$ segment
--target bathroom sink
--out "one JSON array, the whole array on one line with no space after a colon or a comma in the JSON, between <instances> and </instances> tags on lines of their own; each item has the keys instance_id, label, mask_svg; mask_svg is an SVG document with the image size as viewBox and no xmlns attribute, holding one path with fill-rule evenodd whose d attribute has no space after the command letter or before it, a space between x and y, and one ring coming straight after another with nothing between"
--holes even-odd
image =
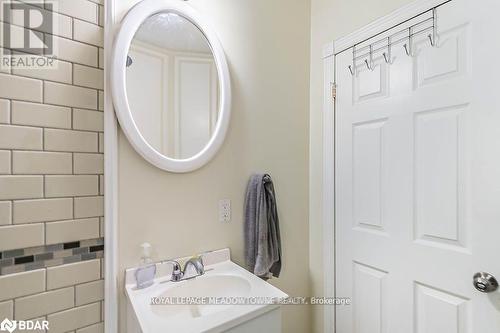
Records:
<instances>
[{"instance_id":1,"label":"bathroom sink","mask_svg":"<svg viewBox=\"0 0 500 333\"><path fill-rule=\"evenodd\" d=\"M135 319L128 321L126 331L147 333L168 332L198 333L203 332L230 332L234 329L272 313L279 309L281 300L288 297L285 293L239 266L230 260L228 248L203 255L205 265L205 274L194 278L177 282L170 281L171 265L157 264L157 277L152 286L142 289L137 289L134 277L135 269L126 270L126 283L125 290L129 301L127 305L127 317Z\"/></svg>"},{"instance_id":2,"label":"bathroom sink","mask_svg":"<svg viewBox=\"0 0 500 333\"><path fill-rule=\"evenodd\" d=\"M160 294L158 300L167 299L196 298L206 299L214 298L237 297L246 297L250 294L251 286L249 282L240 276L232 275L213 275L203 278L200 277L180 282L175 283L173 287ZM167 304L163 305L150 305L153 313L163 318L180 315L190 316L196 318L226 310L230 305L195 304L181 305L176 305Z\"/></svg>"}]
</instances>

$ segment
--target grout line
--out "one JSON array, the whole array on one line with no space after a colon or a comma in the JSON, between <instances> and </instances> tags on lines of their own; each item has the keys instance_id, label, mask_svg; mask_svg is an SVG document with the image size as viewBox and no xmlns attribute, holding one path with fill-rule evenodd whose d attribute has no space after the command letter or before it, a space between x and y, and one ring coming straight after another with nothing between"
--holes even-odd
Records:
<instances>
[{"instance_id":1,"label":"grout line","mask_svg":"<svg viewBox=\"0 0 500 333\"><path fill-rule=\"evenodd\" d=\"M42 98L41 104L45 104L45 80L41 80L41 91L42 89L41 100ZM19 75L15 75L19 77L21 76Z\"/></svg>"},{"instance_id":2,"label":"grout line","mask_svg":"<svg viewBox=\"0 0 500 333\"><path fill-rule=\"evenodd\" d=\"M7 99L9 103L9 122L7 123L11 124L12 122L13 113L12 115L13 104L13 100L9 99Z\"/></svg>"},{"instance_id":3,"label":"grout line","mask_svg":"<svg viewBox=\"0 0 500 333\"><path fill-rule=\"evenodd\" d=\"M100 94L98 91L97 96L97 106L98 110L100 107L99 103L100 99ZM103 112L102 110L101 112Z\"/></svg>"},{"instance_id":4,"label":"grout line","mask_svg":"<svg viewBox=\"0 0 500 333\"><path fill-rule=\"evenodd\" d=\"M5 75L15 76L32 80L37 80L42 81L42 91L45 86L45 82L68 86L81 88L94 91L97 90L97 94L99 91L103 91L103 88L96 87L92 86L88 86L71 83L60 81L53 80L37 77L16 73L12 74L2 73ZM41 104L47 104L43 101L44 97L43 91L42 92L42 100ZM98 69L99 71L103 71L102 69ZM78 109L78 106L70 106L73 107L77 107ZM87 67L92 68L92 67L87 66ZM83 66L85 65L80 65ZM59 104L54 104L57 105ZM81 107L84 108L86 107Z\"/></svg>"},{"instance_id":5,"label":"grout line","mask_svg":"<svg viewBox=\"0 0 500 333\"><path fill-rule=\"evenodd\" d=\"M46 198L36 197L32 198L28 198L14 199L16 198L6 199L0 200L0 202L3 201L13 201L17 202L22 201L43 200L63 199L80 198L102 197L105 195L101 195L97 194L95 195L75 195L50 197Z\"/></svg>"},{"instance_id":6,"label":"grout line","mask_svg":"<svg viewBox=\"0 0 500 333\"><path fill-rule=\"evenodd\" d=\"M10 223L6 225L11 226L13 225L14 217L14 204L13 200L8 200L9 203L10 201Z\"/></svg>"},{"instance_id":7,"label":"grout line","mask_svg":"<svg viewBox=\"0 0 500 333\"><path fill-rule=\"evenodd\" d=\"M94 219L98 219L103 216L101 215L93 215L85 217L75 217L73 214L73 217L65 219L48 220L38 221L29 222L17 223L9 225L4 225L0 226L0 230L5 226L22 226L38 224L44 223L51 223L64 222L71 221L80 222L84 220ZM23 248L19 248L8 250L4 250L7 251L22 249L30 248L32 247L21 247ZM52 245L54 244L46 244L44 245L39 245L39 246ZM89 238L92 239L96 239L94 238ZM5 251L0 251L0 252L4 252ZM100 238L102 237L98 237L96 238ZM99 196L94 196L97 197ZM73 200L74 202L74 197ZM82 239L85 240L87 239Z\"/></svg>"},{"instance_id":8,"label":"grout line","mask_svg":"<svg viewBox=\"0 0 500 333\"><path fill-rule=\"evenodd\" d=\"M42 177L42 183L43 197L45 200L46 196L46 175L42 175L43 179Z\"/></svg>"},{"instance_id":9,"label":"grout line","mask_svg":"<svg viewBox=\"0 0 500 333\"><path fill-rule=\"evenodd\" d=\"M0 174L0 177L13 176L59 176L63 177L70 176L97 176L104 175L101 173L54 173L50 173L44 172L46 173L20 173L4 174ZM75 177L73 178L78 178L76 177Z\"/></svg>"},{"instance_id":10,"label":"grout line","mask_svg":"<svg viewBox=\"0 0 500 333\"><path fill-rule=\"evenodd\" d=\"M44 244L47 244L47 223L45 222L43 222L44 234Z\"/></svg>"},{"instance_id":11,"label":"grout line","mask_svg":"<svg viewBox=\"0 0 500 333\"><path fill-rule=\"evenodd\" d=\"M65 108L75 108L90 111L94 111L103 112L103 111L98 109L98 107L96 108L89 108L77 106L73 106L58 104L49 103L47 102L43 103L36 101L19 99L19 98L14 99L10 98L0 98L0 99L4 99L9 100L12 102L18 102L34 104L41 105L53 106ZM99 95L99 91L103 93L105 91L101 89L97 89ZM49 82L60 83L60 82L51 81L47 81ZM20 76L18 75L12 74L12 76ZM96 89L87 88L87 89L96 90ZM40 79L36 79L30 78L34 80L38 80ZM67 85L71 86L72 85L66 84ZM0 75L2 74L1 72Z\"/></svg>"},{"instance_id":12,"label":"grout line","mask_svg":"<svg viewBox=\"0 0 500 333\"><path fill-rule=\"evenodd\" d=\"M14 157L13 150L8 150L10 155L10 174L13 175L14 173Z\"/></svg>"},{"instance_id":13,"label":"grout line","mask_svg":"<svg viewBox=\"0 0 500 333\"><path fill-rule=\"evenodd\" d=\"M58 151L52 151L46 150L42 151L38 150L25 150L14 148L10 148L12 149L0 149L0 151L7 151L15 153L18 152L30 152L39 153L66 154L72 153L76 154L95 155L103 155L103 153L101 152L81 152L67 151L69 152L62 151L64 152Z\"/></svg>"},{"instance_id":14,"label":"grout line","mask_svg":"<svg viewBox=\"0 0 500 333\"><path fill-rule=\"evenodd\" d=\"M71 27L71 39L74 40L75 38L75 18L73 17L71 17L71 23L70 21Z\"/></svg>"},{"instance_id":15,"label":"grout line","mask_svg":"<svg viewBox=\"0 0 500 333\"><path fill-rule=\"evenodd\" d=\"M38 129L46 129L64 131L88 133L93 133L97 134L102 133L104 132L100 130L90 130L82 129L64 128L45 126L40 126L21 124L0 124L0 126L15 127L33 128ZM1 149L10 149L8 148L0 148ZM91 112L97 112L95 111L88 111Z\"/></svg>"},{"instance_id":16,"label":"grout line","mask_svg":"<svg viewBox=\"0 0 500 333\"><path fill-rule=\"evenodd\" d=\"M26 152L45 152L64 153L71 153L90 154L101 154L103 155L104 153L97 151L77 151L57 150L49 150L37 149L39 150L33 149L13 148L0 148L0 150L12 150Z\"/></svg>"}]
</instances>

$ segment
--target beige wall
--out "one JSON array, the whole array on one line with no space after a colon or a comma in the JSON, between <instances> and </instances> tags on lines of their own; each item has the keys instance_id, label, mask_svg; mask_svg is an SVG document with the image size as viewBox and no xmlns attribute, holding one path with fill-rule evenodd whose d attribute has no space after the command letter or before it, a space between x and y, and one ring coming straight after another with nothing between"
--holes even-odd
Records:
<instances>
[{"instance_id":1,"label":"beige wall","mask_svg":"<svg viewBox=\"0 0 500 333\"><path fill-rule=\"evenodd\" d=\"M321 224L322 212L321 198L322 188L322 131L322 104L323 72L322 53L323 45L345 35L390 12L410 2L410 0L311 0L311 30L310 103L310 196L309 200L310 204L309 222L310 226L310 261L312 285L312 294L321 296L323 292L323 283L322 270L316 268L323 266L322 255L322 228ZM314 307L313 312L313 323L315 332L320 332L323 320L321 307Z\"/></svg>"},{"instance_id":2,"label":"beige wall","mask_svg":"<svg viewBox=\"0 0 500 333\"><path fill-rule=\"evenodd\" d=\"M220 152L212 162L198 171L188 174L173 174L160 170L144 161L130 146L122 133L119 137L119 255L120 275L124 268L137 265L140 255L139 245L145 241L153 243L155 259L189 255L206 250L230 247L235 262L243 264L243 202L246 183L252 172L268 172L273 176L278 199L283 246L283 268L281 277L271 282L292 295L309 295L308 252L308 201L309 41L309 1L265 0L192 0L187 3L195 7L209 19L217 32L226 53L230 67L233 91L233 112L228 136ZM290 306L284 310L284 332L310 333L309 308ZM218 199L232 199L232 220L228 225L218 222ZM116 1L120 17L133 1ZM123 309L124 299L122 295L121 304Z\"/></svg>"}]
</instances>

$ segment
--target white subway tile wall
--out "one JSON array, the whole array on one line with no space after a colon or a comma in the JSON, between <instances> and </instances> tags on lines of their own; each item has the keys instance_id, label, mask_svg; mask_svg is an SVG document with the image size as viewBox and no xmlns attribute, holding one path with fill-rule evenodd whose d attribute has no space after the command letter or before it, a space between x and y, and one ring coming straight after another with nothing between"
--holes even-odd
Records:
<instances>
[{"instance_id":1,"label":"white subway tile wall","mask_svg":"<svg viewBox=\"0 0 500 333\"><path fill-rule=\"evenodd\" d=\"M12 223L12 203L9 201L3 201L1 202L0 203L0 225L7 225Z\"/></svg>"},{"instance_id":2,"label":"white subway tile wall","mask_svg":"<svg viewBox=\"0 0 500 333\"><path fill-rule=\"evenodd\" d=\"M12 301L1 302L0 305L0 318L9 318L13 317L13 301L11 300Z\"/></svg>"},{"instance_id":3,"label":"white subway tile wall","mask_svg":"<svg viewBox=\"0 0 500 333\"><path fill-rule=\"evenodd\" d=\"M53 11L53 19L57 27L50 32L45 25L40 28L46 37L52 33L57 68L33 69L10 67L0 69L0 172L0 321L7 317L11 319L41 319L49 321L49 332L104 333L103 314L104 291L102 245L104 226L103 174L104 128L103 120L104 68L104 4L102 0L45 0L36 1L31 5ZM23 32L19 19L14 15L8 22L0 22L3 28L7 23L20 37ZM4 52L15 58L23 55L4 48Z\"/></svg>"},{"instance_id":4,"label":"white subway tile wall","mask_svg":"<svg viewBox=\"0 0 500 333\"><path fill-rule=\"evenodd\" d=\"M71 129L72 121L72 112L71 108L51 105L31 103L15 101L12 104L11 115L12 113L12 124L31 126L53 127L56 128Z\"/></svg>"}]
</instances>

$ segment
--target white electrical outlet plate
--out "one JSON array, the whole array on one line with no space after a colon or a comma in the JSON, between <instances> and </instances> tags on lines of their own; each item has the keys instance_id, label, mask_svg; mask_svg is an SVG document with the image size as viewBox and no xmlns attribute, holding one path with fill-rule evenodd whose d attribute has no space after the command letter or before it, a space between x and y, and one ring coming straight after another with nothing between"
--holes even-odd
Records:
<instances>
[{"instance_id":1,"label":"white electrical outlet plate","mask_svg":"<svg viewBox=\"0 0 500 333\"><path fill-rule=\"evenodd\" d=\"M225 223L226 223L230 222L231 218L231 201L228 199L223 199L219 201L219 221Z\"/></svg>"}]
</instances>

